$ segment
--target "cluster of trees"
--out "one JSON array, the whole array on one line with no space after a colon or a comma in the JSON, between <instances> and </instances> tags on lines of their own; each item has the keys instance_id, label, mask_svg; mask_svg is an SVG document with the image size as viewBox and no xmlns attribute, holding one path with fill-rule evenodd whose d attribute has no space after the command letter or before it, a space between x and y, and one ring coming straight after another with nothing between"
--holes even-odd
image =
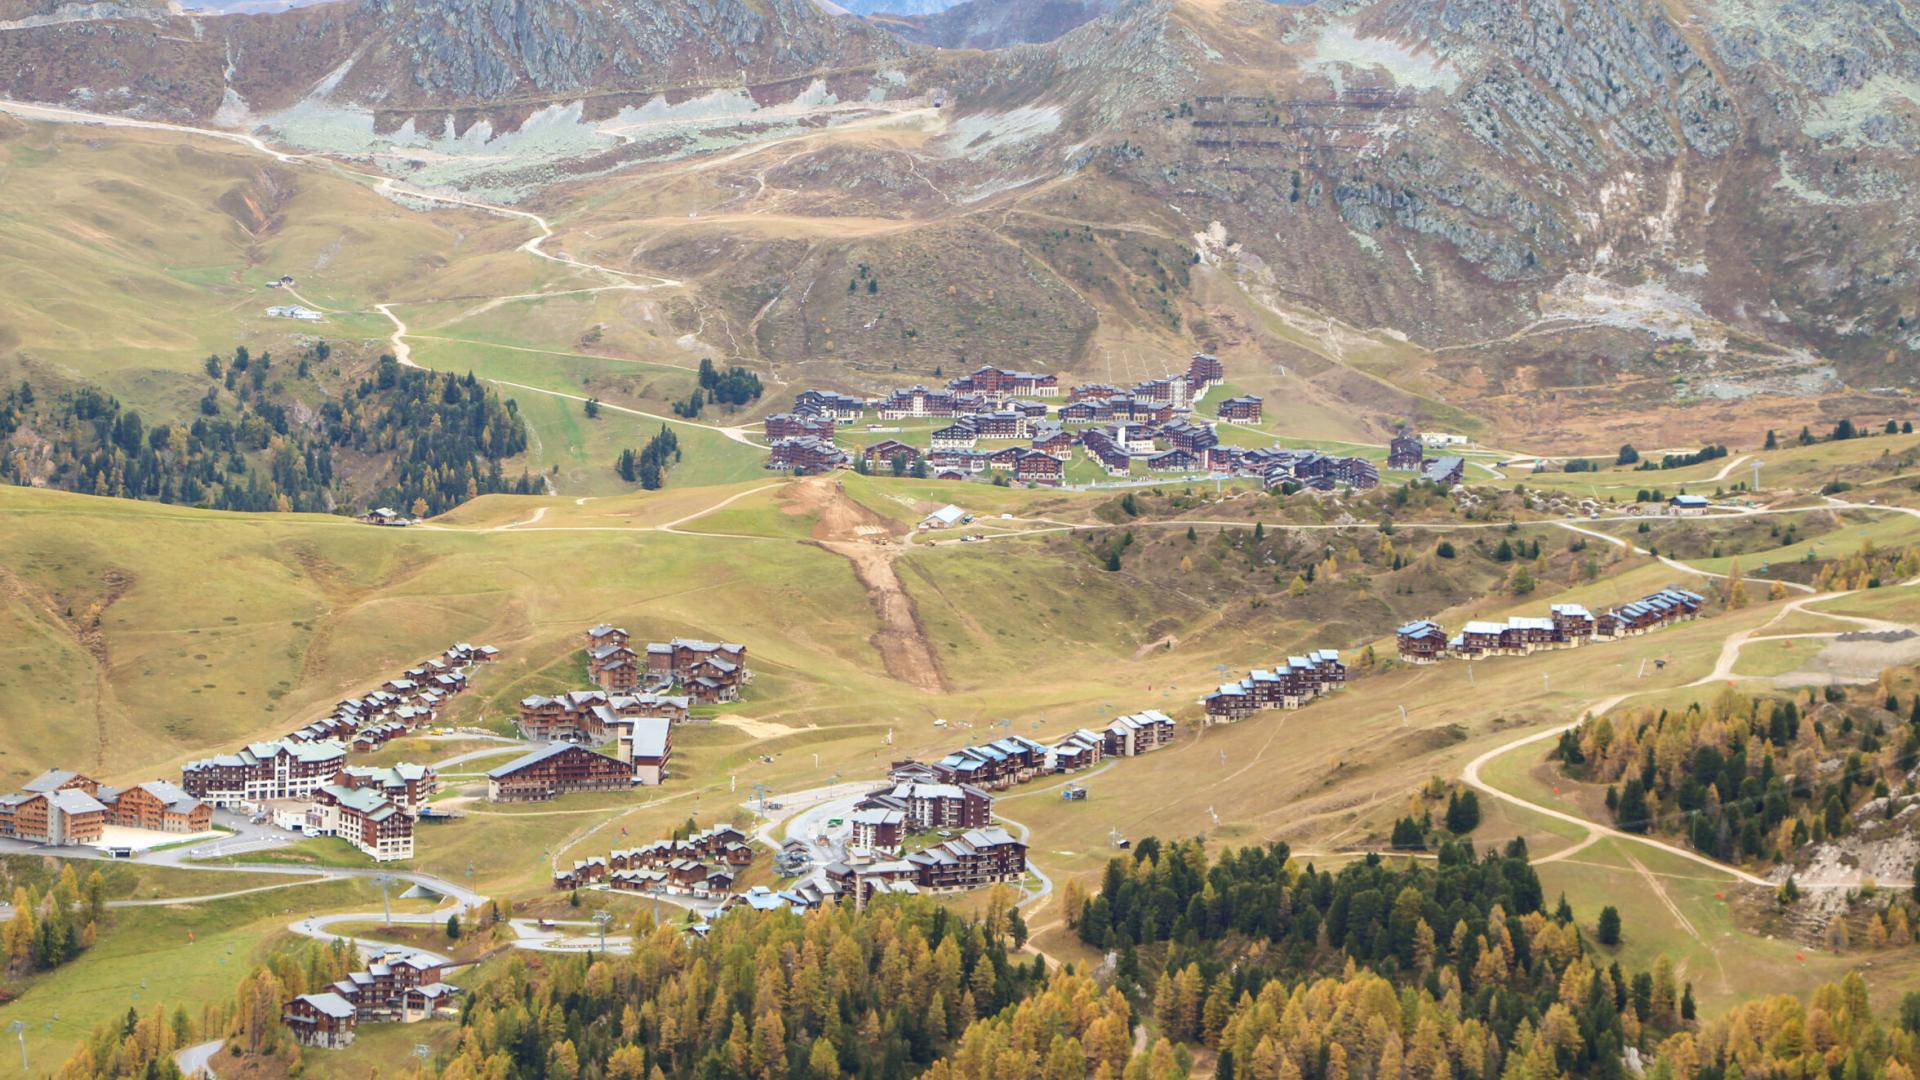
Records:
<instances>
[{"instance_id":1,"label":"cluster of trees","mask_svg":"<svg viewBox=\"0 0 1920 1080\"><path fill-rule=\"evenodd\" d=\"M1551 755L1572 779L1607 784L1607 804L1618 826L1630 832L1675 834L1702 852L1721 859L1780 859L1805 844L1844 834L1854 827L1853 809L1865 799L1889 794L1889 778L1899 779L1920 757L1920 699L1911 720L1892 732L1861 703L1811 706L1805 714L1792 699L1745 696L1726 689L1710 702L1694 702L1681 712L1648 708L1589 719L1563 734ZM1829 760L1840 767L1822 769Z\"/></svg>"},{"instance_id":2,"label":"cluster of trees","mask_svg":"<svg viewBox=\"0 0 1920 1080\"><path fill-rule=\"evenodd\" d=\"M699 386L685 400L672 402L671 407L675 415L687 419L697 418L708 401L731 409L758 399L764 390L762 384L756 373L735 365L721 372L708 357L702 360L699 369Z\"/></svg>"},{"instance_id":3,"label":"cluster of trees","mask_svg":"<svg viewBox=\"0 0 1920 1080\"><path fill-rule=\"evenodd\" d=\"M1851 419L1844 418L1837 422L1826 440L1845 440L1872 434L1870 427L1857 427ZM1900 421L1889 418L1882 429L1883 434L1913 434L1912 420ZM1811 445L1824 440L1812 433L1809 426L1804 426L1796 438L1797 445ZM1763 449L1777 449L1778 440L1775 432L1769 428Z\"/></svg>"},{"instance_id":4,"label":"cluster of trees","mask_svg":"<svg viewBox=\"0 0 1920 1080\"><path fill-rule=\"evenodd\" d=\"M717 404L732 407L748 404L761 396L763 388L757 374L743 367L730 366L723 372L717 369L710 358L703 358L699 366L698 383L707 398Z\"/></svg>"},{"instance_id":5,"label":"cluster of trees","mask_svg":"<svg viewBox=\"0 0 1920 1080\"><path fill-rule=\"evenodd\" d=\"M1920 547L1880 549L1870 539L1864 540L1853 555L1831 561L1821 567L1813 580L1818 590L1861 590L1902 583L1920 576Z\"/></svg>"},{"instance_id":6,"label":"cluster of trees","mask_svg":"<svg viewBox=\"0 0 1920 1080\"><path fill-rule=\"evenodd\" d=\"M197 1022L179 1005L170 1014L160 1005L144 1017L130 1007L123 1021L102 1025L73 1051L56 1075L59 1080L173 1080L182 1076L172 1060L173 1053L200 1038L226 1038L228 1048L243 1057L258 1058L265 1074L284 1073L288 1062L280 1059L292 1050L292 1038L282 1019L286 1002L300 994L320 991L360 965L354 948L345 942L306 943L299 948L277 951L243 977L230 1002L208 1002Z\"/></svg>"},{"instance_id":7,"label":"cluster of trees","mask_svg":"<svg viewBox=\"0 0 1920 1080\"><path fill-rule=\"evenodd\" d=\"M296 398L269 354L253 355L242 346L224 364L217 355L207 359L208 388L192 420L152 424L99 389L87 386L48 397L24 382L0 401L0 474L13 484L41 483L76 492L243 511L333 512L356 504L335 466L335 452L345 449L381 462L376 485L363 502L411 508L417 517L443 511L480 493L511 491L530 494L539 484L525 473L515 482L502 476L501 461L525 450L527 433L515 407L467 376L401 368L391 357L383 357L373 377L312 407L317 388L309 386ZM292 370L296 383L309 378L309 361L327 357L323 342L301 356Z\"/></svg>"},{"instance_id":8,"label":"cluster of trees","mask_svg":"<svg viewBox=\"0 0 1920 1080\"><path fill-rule=\"evenodd\" d=\"M335 446L389 459L388 476L367 505L409 506L416 516L436 515L482 493L531 494L541 490L541 482L524 472L516 481L502 475L502 460L525 452L528 432L514 401L502 399L473 376L402 367L390 356L381 356L373 379L364 380L351 392L320 407L325 437Z\"/></svg>"},{"instance_id":9,"label":"cluster of trees","mask_svg":"<svg viewBox=\"0 0 1920 1080\"><path fill-rule=\"evenodd\" d=\"M679 462L682 455L676 435L665 423L660 430L638 453L631 448L623 449L616 465L617 474L628 483L639 483L645 490L658 490L663 486L666 473L670 466Z\"/></svg>"},{"instance_id":10,"label":"cluster of trees","mask_svg":"<svg viewBox=\"0 0 1920 1080\"><path fill-rule=\"evenodd\" d=\"M1481 811L1476 791L1468 789L1448 789L1441 822L1447 833L1455 837L1464 837L1477 829L1481 820ZM1436 840L1445 843L1446 836L1436 837L1431 810L1424 810L1418 815L1409 814L1397 820L1391 832L1390 845L1399 850L1421 851L1426 849Z\"/></svg>"},{"instance_id":11,"label":"cluster of trees","mask_svg":"<svg viewBox=\"0 0 1920 1080\"><path fill-rule=\"evenodd\" d=\"M17 884L11 898L12 916L0 928L0 969L16 974L53 969L76 958L81 952L93 946L105 911L104 882L98 870L92 871L83 882L77 878L72 863L66 863L51 887L43 890L30 883Z\"/></svg>"},{"instance_id":12,"label":"cluster of trees","mask_svg":"<svg viewBox=\"0 0 1920 1080\"><path fill-rule=\"evenodd\" d=\"M738 911L716 921L706 938L695 938L672 924L643 929L628 956L549 958L538 981L518 959L469 992L460 1048L442 1076L573 1079L585 1075L631 1080L655 1077L830 1078L846 1075L897 1079L920 1074L952 1048L974 1021L999 1015L1045 988L1071 997L1072 985L1049 981L1043 963L1009 959L1008 944L1019 925L1003 890L979 919L964 919L933 903L916 899L879 903L859 913L849 905L802 918L791 913ZM1121 1051L1130 1046L1129 1016L1122 1002L1118 1019L1102 1029ZM998 1044L982 1032L977 1053ZM948 1065L947 1077L977 1075Z\"/></svg>"},{"instance_id":13,"label":"cluster of trees","mask_svg":"<svg viewBox=\"0 0 1920 1080\"><path fill-rule=\"evenodd\" d=\"M1639 461L1638 470L1662 470L1686 467L1726 457L1730 451L1723 445L1709 445L1696 452L1680 454L1665 454L1659 462ZM1628 446L1622 449L1623 456L1632 448ZM1639 460L1636 452L1633 460ZM1623 460L1622 464L1629 463Z\"/></svg>"},{"instance_id":14,"label":"cluster of trees","mask_svg":"<svg viewBox=\"0 0 1920 1080\"><path fill-rule=\"evenodd\" d=\"M1108 867L1102 894L1089 900L1070 886L1063 900L1068 918L1087 941L1118 950L1118 985L1138 985L1162 1031L1177 1043L1200 1043L1217 1051L1216 1077L1299 1080L1404 1077L1426 1080L1552 1080L1567 1076L1621 1076L1623 1052L1689 1026L1695 1015L1691 987L1680 984L1669 960L1633 975L1590 954L1566 901L1546 912L1523 843L1477 856L1467 843L1444 844L1435 865L1394 867L1375 856L1330 875L1292 865L1285 845L1229 851L1210 864L1199 842L1146 842ZM1154 1075L1152 1053L1136 1057L1125 1075ZM1147 984L1145 954L1158 969Z\"/></svg>"},{"instance_id":15,"label":"cluster of trees","mask_svg":"<svg viewBox=\"0 0 1920 1080\"><path fill-rule=\"evenodd\" d=\"M1335 872L1291 867L1285 843L1227 851L1211 864L1200 841L1176 841L1164 847L1150 838L1137 845L1132 855L1108 862L1100 894L1089 899L1065 893L1067 915L1082 939L1095 947L1123 950L1160 941L1209 942L1235 936L1265 939L1287 970L1304 966L1329 949L1390 971L1412 968L1420 954L1464 963L1470 972L1482 950L1475 946L1456 956L1435 936L1461 925L1482 933L1496 907L1516 918L1541 910L1541 887L1521 845L1476 859L1470 844L1441 844L1437 867L1390 866L1375 856Z\"/></svg>"}]
</instances>

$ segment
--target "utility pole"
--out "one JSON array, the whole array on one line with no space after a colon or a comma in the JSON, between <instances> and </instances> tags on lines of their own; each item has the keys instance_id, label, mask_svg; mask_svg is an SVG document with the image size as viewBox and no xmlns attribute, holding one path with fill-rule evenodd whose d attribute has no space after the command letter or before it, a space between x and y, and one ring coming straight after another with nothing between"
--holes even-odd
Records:
<instances>
[{"instance_id":1,"label":"utility pole","mask_svg":"<svg viewBox=\"0 0 1920 1080\"><path fill-rule=\"evenodd\" d=\"M1409 725L1407 710L1404 705L1399 705L1398 708L1403 728Z\"/></svg>"},{"instance_id":2,"label":"utility pole","mask_svg":"<svg viewBox=\"0 0 1920 1080\"><path fill-rule=\"evenodd\" d=\"M23 1075L30 1072L27 1049L24 1039L24 1034L27 1024L21 1020L14 1020L10 1027L19 1040Z\"/></svg>"},{"instance_id":3,"label":"utility pole","mask_svg":"<svg viewBox=\"0 0 1920 1080\"><path fill-rule=\"evenodd\" d=\"M592 918L597 925L599 937L600 951L604 956L606 950L606 928L613 920L613 914L603 909L595 912Z\"/></svg>"},{"instance_id":4,"label":"utility pole","mask_svg":"<svg viewBox=\"0 0 1920 1080\"><path fill-rule=\"evenodd\" d=\"M1475 684L1473 669L1473 666L1470 662L1467 666L1467 670L1470 686Z\"/></svg>"},{"instance_id":5,"label":"utility pole","mask_svg":"<svg viewBox=\"0 0 1920 1080\"><path fill-rule=\"evenodd\" d=\"M424 1076L427 1064L432 1055L432 1047L427 1044L415 1044L413 1054L418 1058L420 1063L419 1068Z\"/></svg>"},{"instance_id":6,"label":"utility pole","mask_svg":"<svg viewBox=\"0 0 1920 1080\"><path fill-rule=\"evenodd\" d=\"M391 879L388 875L382 874L374 877L374 881L381 889L383 901L383 909L385 920L383 925L389 926L393 924L390 905L389 890Z\"/></svg>"},{"instance_id":7,"label":"utility pole","mask_svg":"<svg viewBox=\"0 0 1920 1080\"><path fill-rule=\"evenodd\" d=\"M1763 462L1756 458L1753 462L1752 466L1753 472L1753 481L1752 490L1757 493L1761 488L1761 470Z\"/></svg>"}]
</instances>

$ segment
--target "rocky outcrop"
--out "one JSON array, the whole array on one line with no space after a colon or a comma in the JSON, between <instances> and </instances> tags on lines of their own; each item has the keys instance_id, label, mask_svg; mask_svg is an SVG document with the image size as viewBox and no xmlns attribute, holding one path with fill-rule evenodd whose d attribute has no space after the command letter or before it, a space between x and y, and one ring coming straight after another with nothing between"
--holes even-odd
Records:
<instances>
[{"instance_id":1,"label":"rocky outcrop","mask_svg":"<svg viewBox=\"0 0 1920 1080\"><path fill-rule=\"evenodd\" d=\"M871 22L912 43L945 48L997 49L1015 45L1049 42L1117 7L1115 0L972 0L967 0L935 14L910 16L888 14L869 17Z\"/></svg>"}]
</instances>

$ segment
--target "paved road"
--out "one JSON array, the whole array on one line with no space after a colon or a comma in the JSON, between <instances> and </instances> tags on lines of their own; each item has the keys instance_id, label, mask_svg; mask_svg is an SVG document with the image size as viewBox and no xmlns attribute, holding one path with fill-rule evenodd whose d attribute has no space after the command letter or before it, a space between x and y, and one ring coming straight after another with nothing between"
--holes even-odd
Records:
<instances>
[{"instance_id":1,"label":"paved road","mask_svg":"<svg viewBox=\"0 0 1920 1080\"><path fill-rule=\"evenodd\" d=\"M217 1039L178 1050L174 1056L174 1062L184 1076L191 1078L198 1076L212 1077L213 1073L207 1068L208 1060L225 1045L225 1039Z\"/></svg>"}]
</instances>

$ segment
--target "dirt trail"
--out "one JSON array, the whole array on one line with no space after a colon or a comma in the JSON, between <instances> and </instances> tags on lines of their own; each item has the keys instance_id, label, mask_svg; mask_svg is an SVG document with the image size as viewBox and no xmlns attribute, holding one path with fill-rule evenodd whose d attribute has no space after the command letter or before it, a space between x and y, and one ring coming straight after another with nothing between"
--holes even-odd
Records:
<instances>
[{"instance_id":1,"label":"dirt trail","mask_svg":"<svg viewBox=\"0 0 1920 1080\"><path fill-rule=\"evenodd\" d=\"M949 687L936 653L919 618L916 605L902 582L893 563L904 547L894 541L907 530L847 497L838 482L821 476L800 481L788 487L786 507L789 513L815 515L814 540L824 549L848 559L867 593L882 627L871 639L891 676L925 691L944 691Z\"/></svg>"}]
</instances>

